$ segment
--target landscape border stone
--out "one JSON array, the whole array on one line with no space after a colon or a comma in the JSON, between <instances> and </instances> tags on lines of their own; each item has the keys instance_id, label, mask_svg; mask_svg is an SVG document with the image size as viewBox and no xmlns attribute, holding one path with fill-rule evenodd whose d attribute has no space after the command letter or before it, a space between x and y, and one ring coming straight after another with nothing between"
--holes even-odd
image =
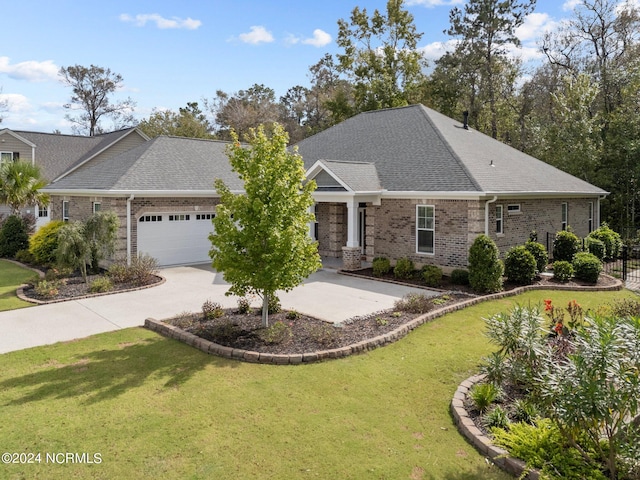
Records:
<instances>
[{"instance_id":1,"label":"landscape border stone","mask_svg":"<svg viewBox=\"0 0 640 480\"><path fill-rule=\"evenodd\" d=\"M256 363L283 365L298 365L345 357L353 354L362 353L398 341L419 326L442 316L482 302L514 296L530 290L561 290L584 291L610 291L621 290L623 286L622 282L614 278L615 284L607 286L565 286L531 285L519 287L515 289L482 296L477 296L461 302L439 308L420 316L401 326L383 335L378 336L343 347L321 351L298 354L270 354L229 348L198 337L197 346L191 338L194 334L189 334L185 337L186 332L179 328L153 318L146 318L144 327L167 337L182 341L197 348L206 353L220 356L225 358Z\"/></svg>"}]
</instances>

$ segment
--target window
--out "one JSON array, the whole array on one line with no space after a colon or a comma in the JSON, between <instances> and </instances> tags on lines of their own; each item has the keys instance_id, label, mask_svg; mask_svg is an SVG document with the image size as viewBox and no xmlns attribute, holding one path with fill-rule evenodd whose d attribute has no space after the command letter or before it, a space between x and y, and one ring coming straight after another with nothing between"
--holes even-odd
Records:
<instances>
[{"instance_id":1,"label":"window","mask_svg":"<svg viewBox=\"0 0 640 480\"><path fill-rule=\"evenodd\" d=\"M62 204L62 220L66 222L69 221L69 201L63 201Z\"/></svg>"},{"instance_id":2,"label":"window","mask_svg":"<svg viewBox=\"0 0 640 480\"><path fill-rule=\"evenodd\" d=\"M8 162L15 161L19 160L19 152L0 152L0 165Z\"/></svg>"},{"instance_id":3,"label":"window","mask_svg":"<svg viewBox=\"0 0 640 480\"><path fill-rule=\"evenodd\" d=\"M435 222L435 207L426 205L417 205L416 237L418 253L434 254Z\"/></svg>"},{"instance_id":4,"label":"window","mask_svg":"<svg viewBox=\"0 0 640 480\"><path fill-rule=\"evenodd\" d=\"M594 224L593 220L594 214L594 203L590 202L588 206L588 232L591 233L594 229Z\"/></svg>"},{"instance_id":5,"label":"window","mask_svg":"<svg viewBox=\"0 0 640 480\"><path fill-rule=\"evenodd\" d=\"M514 214L521 213L520 204L511 204L507 206L507 210L508 214Z\"/></svg>"},{"instance_id":6,"label":"window","mask_svg":"<svg viewBox=\"0 0 640 480\"><path fill-rule=\"evenodd\" d=\"M93 212L94 214L100 211L101 209L101 203L99 202L93 202Z\"/></svg>"},{"instance_id":7,"label":"window","mask_svg":"<svg viewBox=\"0 0 640 480\"><path fill-rule=\"evenodd\" d=\"M568 224L568 204L564 201L561 205L561 230L567 230Z\"/></svg>"},{"instance_id":8,"label":"window","mask_svg":"<svg viewBox=\"0 0 640 480\"><path fill-rule=\"evenodd\" d=\"M139 222L161 222L162 220L162 215L144 215L139 218Z\"/></svg>"},{"instance_id":9,"label":"window","mask_svg":"<svg viewBox=\"0 0 640 480\"><path fill-rule=\"evenodd\" d=\"M49 216L48 207L46 206L38 206L38 217L41 218L47 217Z\"/></svg>"},{"instance_id":10,"label":"window","mask_svg":"<svg viewBox=\"0 0 640 480\"><path fill-rule=\"evenodd\" d=\"M214 217L215 219L215 214L209 213L205 214L197 214L196 216L196 220L212 220Z\"/></svg>"},{"instance_id":11,"label":"window","mask_svg":"<svg viewBox=\"0 0 640 480\"><path fill-rule=\"evenodd\" d=\"M496 217L496 234L503 234L503 206L501 205L496 205L495 215Z\"/></svg>"},{"instance_id":12,"label":"window","mask_svg":"<svg viewBox=\"0 0 640 480\"><path fill-rule=\"evenodd\" d=\"M176 214L174 215L169 215L169 221L186 221L190 220L190 215L188 214Z\"/></svg>"}]
</instances>

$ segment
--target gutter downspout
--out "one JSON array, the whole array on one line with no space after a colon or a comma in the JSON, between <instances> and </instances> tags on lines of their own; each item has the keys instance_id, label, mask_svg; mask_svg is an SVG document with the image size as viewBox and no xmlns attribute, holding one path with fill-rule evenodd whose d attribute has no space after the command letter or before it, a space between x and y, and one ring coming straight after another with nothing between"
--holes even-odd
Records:
<instances>
[{"instance_id":1,"label":"gutter downspout","mask_svg":"<svg viewBox=\"0 0 640 480\"><path fill-rule=\"evenodd\" d=\"M597 227L594 228L599 228L601 225L601 200L603 200L605 199L607 195L601 195L603 196L599 196L597 202Z\"/></svg>"},{"instance_id":2,"label":"gutter downspout","mask_svg":"<svg viewBox=\"0 0 640 480\"><path fill-rule=\"evenodd\" d=\"M485 235L490 237L489 232L489 212L488 207L489 209L489 204L492 203L496 202L496 201L498 197L497 195L494 195L492 199L485 202Z\"/></svg>"},{"instance_id":3,"label":"gutter downspout","mask_svg":"<svg viewBox=\"0 0 640 480\"><path fill-rule=\"evenodd\" d=\"M135 195L131 194L127 200L126 209L126 227L127 233L126 231L127 253L127 265L131 265L131 256L132 252L131 237L131 227L132 229L131 220L131 203L133 199L134 201Z\"/></svg>"}]
</instances>

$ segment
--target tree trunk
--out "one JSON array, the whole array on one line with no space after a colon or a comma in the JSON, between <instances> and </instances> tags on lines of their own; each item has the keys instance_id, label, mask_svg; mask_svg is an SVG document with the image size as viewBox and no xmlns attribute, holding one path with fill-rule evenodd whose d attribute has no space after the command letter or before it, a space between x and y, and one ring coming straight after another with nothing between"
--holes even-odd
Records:
<instances>
[{"instance_id":1,"label":"tree trunk","mask_svg":"<svg viewBox=\"0 0 640 480\"><path fill-rule=\"evenodd\" d=\"M268 317L269 293L265 293L263 296L262 317L262 325L264 328L268 328L269 324L268 319Z\"/></svg>"}]
</instances>

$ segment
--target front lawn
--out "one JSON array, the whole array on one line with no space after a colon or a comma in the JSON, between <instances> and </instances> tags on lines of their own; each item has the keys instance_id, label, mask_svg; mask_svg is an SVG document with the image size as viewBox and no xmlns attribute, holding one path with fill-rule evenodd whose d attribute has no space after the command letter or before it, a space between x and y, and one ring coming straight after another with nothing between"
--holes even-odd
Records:
<instances>
[{"instance_id":1,"label":"front lawn","mask_svg":"<svg viewBox=\"0 0 640 480\"><path fill-rule=\"evenodd\" d=\"M16 289L22 284L32 280L36 275L33 271L19 266L13 263L4 260L0 260L0 311L9 310L31 306L33 304L20 300L16 295Z\"/></svg>"},{"instance_id":2,"label":"front lawn","mask_svg":"<svg viewBox=\"0 0 640 480\"><path fill-rule=\"evenodd\" d=\"M389 479L511 479L488 463L458 433L449 414L449 403L460 381L477 372L479 360L493 349L482 334L485 316L507 310L515 303L541 302L549 297L559 306L574 298L587 309L633 294L627 291L609 293L532 291L519 296L482 304L445 316L421 327L396 343L365 354L322 363L296 366L272 366L237 362L206 355L188 346L140 328L117 331L77 341L0 355L0 443L3 452L41 453L40 463L17 465L0 464L0 478L140 478L242 478L275 479L333 478L346 479L380 478ZM65 464L47 462L46 454L77 453L76 460L91 460L95 463L74 463L59 455L53 458Z\"/></svg>"}]
</instances>

